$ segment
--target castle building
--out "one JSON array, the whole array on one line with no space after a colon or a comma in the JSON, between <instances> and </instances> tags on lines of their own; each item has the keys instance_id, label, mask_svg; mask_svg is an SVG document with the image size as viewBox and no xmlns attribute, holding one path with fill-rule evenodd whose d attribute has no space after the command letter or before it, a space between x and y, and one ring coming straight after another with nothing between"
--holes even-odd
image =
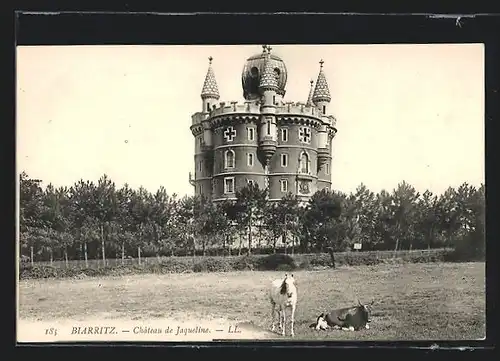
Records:
<instances>
[{"instance_id":1,"label":"castle building","mask_svg":"<svg viewBox=\"0 0 500 361\"><path fill-rule=\"evenodd\" d=\"M336 119L328 111L331 96L321 60L316 84L311 80L307 102L285 102L287 71L284 61L271 51L271 47L264 45L262 53L249 57L245 62L242 73L243 102L221 102L211 57L206 77L201 92L202 110L192 115L191 131L195 139L195 167L194 178L190 173L190 182L195 188L195 195L203 195L215 201L236 199L236 192L251 182L269 190L269 201L279 200L288 193L296 194L304 203L318 190L331 187L331 165L332 141L336 133Z\"/></svg>"}]
</instances>

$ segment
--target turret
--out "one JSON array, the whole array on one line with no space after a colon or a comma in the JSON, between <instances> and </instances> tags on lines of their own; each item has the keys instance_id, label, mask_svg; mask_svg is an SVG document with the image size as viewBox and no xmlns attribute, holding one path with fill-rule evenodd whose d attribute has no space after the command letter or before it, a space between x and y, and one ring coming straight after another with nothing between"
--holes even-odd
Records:
<instances>
[{"instance_id":1,"label":"turret","mask_svg":"<svg viewBox=\"0 0 500 361\"><path fill-rule=\"evenodd\" d=\"M220 97L216 80L214 72L211 65L213 59L210 55L209 60L209 65L201 93L202 103L202 112L206 113L210 112L213 106L218 101Z\"/></svg>"},{"instance_id":2,"label":"turret","mask_svg":"<svg viewBox=\"0 0 500 361\"><path fill-rule=\"evenodd\" d=\"M328 125L322 124L318 132L318 159L317 157L318 172L322 168L325 163L329 160L330 156L330 148L328 138Z\"/></svg>"},{"instance_id":3,"label":"turret","mask_svg":"<svg viewBox=\"0 0 500 361\"><path fill-rule=\"evenodd\" d=\"M219 99L220 97L216 80L214 72L212 66L212 61L213 59L210 55L209 60L209 65L201 93L202 102L203 106L202 113L209 113ZM212 147L212 131L208 123L204 122L203 125L203 138L202 151L209 151ZM206 154L209 158L210 158L210 154Z\"/></svg>"},{"instance_id":4,"label":"turret","mask_svg":"<svg viewBox=\"0 0 500 361\"><path fill-rule=\"evenodd\" d=\"M313 88L314 81L312 80L310 80L310 89L308 97L306 104L306 106L314 106L313 99L312 101L314 90L314 86Z\"/></svg>"},{"instance_id":5,"label":"turret","mask_svg":"<svg viewBox=\"0 0 500 361\"><path fill-rule=\"evenodd\" d=\"M267 46L267 56L265 65L260 80L258 89L261 97L261 115L259 128L259 146L265 166L266 166L276 150L277 142L277 138L276 119L275 115L276 111L276 96L279 89L279 82L280 70L274 66L273 62L270 59L270 54L271 48Z\"/></svg>"},{"instance_id":6,"label":"turret","mask_svg":"<svg viewBox=\"0 0 500 361\"><path fill-rule=\"evenodd\" d=\"M327 108L331 100L329 88L323 69L323 59L320 62L320 69L314 91L312 95L312 102L320 109L320 113L325 117L327 113ZM322 124L318 132L318 170L330 159L330 152L328 138L328 124Z\"/></svg>"},{"instance_id":7,"label":"turret","mask_svg":"<svg viewBox=\"0 0 500 361\"><path fill-rule=\"evenodd\" d=\"M324 61L322 59L320 62L320 69L316 83L316 84L312 98L313 103L319 108L322 115L326 115L328 110L328 106L331 100L330 92L327 81L325 75L323 71L323 65Z\"/></svg>"}]
</instances>

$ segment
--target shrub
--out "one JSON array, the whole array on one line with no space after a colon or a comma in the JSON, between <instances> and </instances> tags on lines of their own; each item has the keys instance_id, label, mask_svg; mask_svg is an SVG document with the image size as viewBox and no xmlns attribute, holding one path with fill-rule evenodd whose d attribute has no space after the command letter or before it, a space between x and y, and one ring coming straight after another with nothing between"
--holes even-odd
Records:
<instances>
[{"instance_id":1,"label":"shrub","mask_svg":"<svg viewBox=\"0 0 500 361\"><path fill-rule=\"evenodd\" d=\"M301 269L308 270L312 268L311 265L311 263L309 259L305 259L299 263L299 268Z\"/></svg>"},{"instance_id":2,"label":"shrub","mask_svg":"<svg viewBox=\"0 0 500 361\"><path fill-rule=\"evenodd\" d=\"M253 270L257 268L258 268L258 261L259 257L251 256L243 256L237 258L233 260L232 264L232 268L235 270L241 271L246 270Z\"/></svg>"},{"instance_id":3,"label":"shrub","mask_svg":"<svg viewBox=\"0 0 500 361\"><path fill-rule=\"evenodd\" d=\"M477 235L473 233L463 238L456 240L455 243L455 247L453 251L449 252L446 257L448 261L454 262L473 261L485 261L485 244L484 239L477 236Z\"/></svg>"},{"instance_id":4,"label":"shrub","mask_svg":"<svg viewBox=\"0 0 500 361\"><path fill-rule=\"evenodd\" d=\"M331 265L331 259L330 255L326 254L314 254L312 258L308 260L311 266L315 266L330 267Z\"/></svg>"},{"instance_id":5,"label":"shrub","mask_svg":"<svg viewBox=\"0 0 500 361\"><path fill-rule=\"evenodd\" d=\"M277 267L281 266L282 268L285 267L289 270L297 269L297 265L295 261L291 256L283 254L274 254L267 256L261 258L258 267L259 270L281 270Z\"/></svg>"},{"instance_id":6,"label":"shrub","mask_svg":"<svg viewBox=\"0 0 500 361\"><path fill-rule=\"evenodd\" d=\"M194 264L193 269L194 272L225 272L233 270L229 261L223 258L203 258Z\"/></svg>"},{"instance_id":7,"label":"shrub","mask_svg":"<svg viewBox=\"0 0 500 361\"><path fill-rule=\"evenodd\" d=\"M276 267L276 271L279 271L288 272L292 271L297 268L289 264L281 264Z\"/></svg>"},{"instance_id":8,"label":"shrub","mask_svg":"<svg viewBox=\"0 0 500 361\"><path fill-rule=\"evenodd\" d=\"M172 257L170 258L166 258L162 260L160 264L162 272L160 273L178 273L193 272L193 262L191 257L183 258Z\"/></svg>"},{"instance_id":9,"label":"shrub","mask_svg":"<svg viewBox=\"0 0 500 361\"><path fill-rule=\"evenodd\" d=\"M341 257L336 257L336 263L340 265L356 266L365 265L375 265L381 263L381 261L378 257L376 253L366 252L368 253L356 252L343 253Z\"/></svg>"}]
</instances>

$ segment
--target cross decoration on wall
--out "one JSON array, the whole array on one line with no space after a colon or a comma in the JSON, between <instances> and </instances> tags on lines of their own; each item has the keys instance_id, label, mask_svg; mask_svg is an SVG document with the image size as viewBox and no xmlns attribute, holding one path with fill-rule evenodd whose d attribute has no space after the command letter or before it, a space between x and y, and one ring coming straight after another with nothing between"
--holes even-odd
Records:
<instances>
[{"instance_id":1,"label":"cross decoration on wall","mask_svg":"<svg viewBox=\"0 0 500 361\"><path fill-rule=\"evenodd\" d=\"M301 141L301 142L308 143L310 142L311 136L311 131L310 129L306 127L302 127L299 131L299 137Z\"/></svg>"},{"instance_id":2,"label":"cross decoration on wall","mask_svg":"<svg viewBox=\"0 0 500 361\"><path fill-rule=\"evenodd\" d=\"M228 126L224 132L224 138L225 138L227 142L232 142L236 136L236 130L231 126Z\"/></svg>"}]
</instances>

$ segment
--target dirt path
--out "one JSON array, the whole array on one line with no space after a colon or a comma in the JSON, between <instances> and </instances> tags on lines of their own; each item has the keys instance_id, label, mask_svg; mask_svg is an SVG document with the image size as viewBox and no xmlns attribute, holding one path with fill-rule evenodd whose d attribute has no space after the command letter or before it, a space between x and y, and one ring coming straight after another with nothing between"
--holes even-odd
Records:
<instances>
[{"instance_id":1,"label":"dirt path","mask_svg":"<svg viewBox=\"0 0 500 361\"><path fill-rule=\"evenodd\" d=\"M189 341L210 341L219 339L242 340L281 338L278 335L262 329L248 322L232 322L222 319L200 322L195 320L157 319L149 321L117 320L119 319L108 320L101 318L82 321L63 320L43 321L20 319L17 326L17 342L76 342L80 341L84 342L105 341L111 342L130 341L159 342L172 341L176 342ZM53 329L58 330L55 336Z\"/></svg>"}]
</instances>

